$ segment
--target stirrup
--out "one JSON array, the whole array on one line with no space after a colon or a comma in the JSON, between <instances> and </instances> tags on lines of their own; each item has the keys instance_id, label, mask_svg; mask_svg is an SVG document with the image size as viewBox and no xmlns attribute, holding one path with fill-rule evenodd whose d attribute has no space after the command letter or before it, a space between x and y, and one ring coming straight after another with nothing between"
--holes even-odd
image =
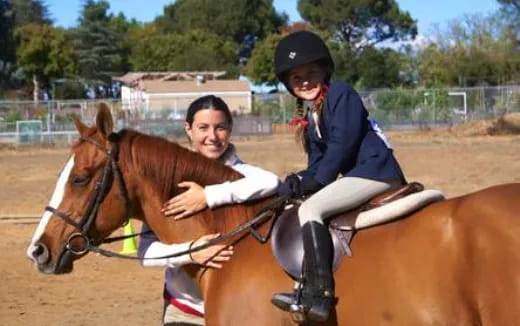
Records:
<instances>
[{"instance_id":1,"label":"stirrup","mask_svg":"<svg viewBox=\"0 0 520 326\"><path fill-rule=\"evenodd\" d=\"M286 293L277 293L272 296L271 301L273 305L284 311L290 312L291 311L291 307L295 305L299 305L295 295L294 294Z\"/></svg>"},{"instance_id":2,"label":"stirrup","mask_svg":"<svg viewBox=\"0 0 520 326\"><path fill-rule=\"evenodd\" d=\"M284 293L279 293L272 296L271 303L282 310L290 313L293 321L297 323L301 323L307 320L320 321L327 321L332 310L334 305L334 301L333 297L322 297L310 299L310 302L302 301L296 294Z\"/></svg>"},{"instance_id":3,"label":"stirrup","mask_svg":"<svg viewBox=\"0 0 520 326\"><path fill-rule=\"evenodd\" d=\"M297 282L295 287L293 293L280 293L274 294L271 300L272 304L281 309L290 313L293 321L297 323L303 323L308 319L306 318L308 307L305 307L302 303L302 294L303 286L302 282Z\"/></svg>"},{"instance_id":4,"label":"stirrup","mask_svg":"<svg viewBox=\"0 0 520 326\"><path fill-rule=\"evenodd\" d=\"M272 304L282 310L290 313L293 321L297 323L303 323L306 319L306 311L309 309L299 302L298 297L296 293L291 294L287 293L277 293L279 294L274 294L271 300Z\"/></svg>"}]
</instances>

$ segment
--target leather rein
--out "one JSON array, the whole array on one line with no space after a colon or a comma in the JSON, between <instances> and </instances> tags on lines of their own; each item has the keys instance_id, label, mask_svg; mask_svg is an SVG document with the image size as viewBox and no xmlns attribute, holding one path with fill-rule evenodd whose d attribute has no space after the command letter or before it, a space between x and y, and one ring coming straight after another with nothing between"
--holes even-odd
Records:
<instances>
[{"instance_id":1,"label":"leather rein","mask_svg":"<svg viewBox=\"0 0 520 326\"><path fill-rule=\"evenodd\" d=\"M98 210L105 198L112 184L114 179L116 179L125 205L125 216L129 222L128 215L130 208L130 202L127 189L118 164L120 134L116 133L112 133L107 137L111 144L110 149L107 149L95 140L89 137L80 137L80 141L85 141L93 144L107 156L107 161L104 167L102 175L95 185L94 189L94 193L89 202L85 213L79 223L73 220L71 216L51 206L46 206L45 210L51 212L68 224L80 230L70 235L64 248L77 256L88 253L90 251L95 252L107 257L114 257L123 259L140 260L144 260L161 259L175 257L193 253L230 239L242 233L249 232L255 239L261 243L265 243L269 238L277 216L283 211L284 205L289 199L286 197L280 197L275 200L262 209L255 217L231 231L209 241L201 245L171 254L159 257L143 258L125 255L101 248L94 243L110 243L141 235L147 231L132 235L113 237L98 241L93 240L88 234L91 227L96 219ZM258 227L271 219L271 224L265 236L263 236L255 229ZM82 240L82 246L73 245L72 240Z\"/></svg>"}]
</instances>

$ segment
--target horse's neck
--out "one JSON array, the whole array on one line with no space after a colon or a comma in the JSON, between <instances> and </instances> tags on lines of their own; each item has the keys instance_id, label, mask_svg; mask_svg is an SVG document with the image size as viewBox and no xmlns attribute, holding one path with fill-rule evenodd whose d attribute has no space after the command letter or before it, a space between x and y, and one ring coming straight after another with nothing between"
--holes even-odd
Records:
<instances>
[{"instance_id":1,"label":"horse's neck","mask_svg":"<svg viewBox=\"0 0 520 326\"><path fill-rule=\"evenodd\" d=\"M241 177L240 174L231 168L218 163L214 160L206 158L199 154L179 147L179 155L177 155L175 164L177 167L175 175L175 182L191 181L203 186L222 183L226 181L235 180Z\"/></svg>"},{"instance_id":2,"label":"horse's neck","mask_svg":"<svg viewBox=\"0 0 520 326\"><path fill-rule=\"evenodd\" d=\"M225 234L231 231L250 220L269 200L258 201L254 204L241 204L227 205L212 209L208 208L198 213L181 220L175 220L170 217L165 217L160 211L162 204L159 193L149 192L141 201L144 221L147 222L161 242L168 243L180 243L194 240L203 235L220 233Z\"/></svg>"},{"instance_id":3,"label":"horse's neck","mask_svg":"<svg viewBox=\"0 0 520 326\"><path fill-rule=\"evenodd\" d=\"M186 219L186 229L196 229L199 235L211 233L217 233L224 234L231 231L240 225L245 223L252 218L259 208L263 206L266 201L256 201L255 204L250 203L227 205L212 209L207 209ZM184 155L179 155L177 165L182 168L176 174L177 182L184 181L192 181L204 186L206 185L219 184L228 181L236 180L242 177L240 174L231 168L218 163L216 161L204 158L203 162L205 165L190 164L192 159L200 158L201 155L189 152Z\"/></svg>"},{"instance_id":4,"label":"horse's neck","mask_svg":"<svg viewBox=\"0 0 520 326\"><path fill-rule=\"evenodd\" d=\"M157 146L163 149L156 150L148 143L155 138L137 134L131 134L127 137L129 146L121 150L121 166L125 170L123 174L130 176L126 181L138 207L136 211L143 214L142 218L150 227L162 242L168 243L190 241L202 235L210 233L227 232L250 218L255 210L252 205L230 205L212 210L207 209L190 217L177 221L170 217L165 217L161 212L164 201L181 192L176 185L182 181L192 181L201 185L216 184L229 180L234 180L240 177L237 172L183 148L176 144L169 143L159 140ZM165 161L145 159L141 160L137 155L161 155L161 151L173 154ZM140 145L138 141L128 139L134 137L145 137ZM159 175L164 170L171 170L165 173L166 177ZM140 166L142 161L146 162L146 166ZM173 180L165 184L164 180Z\"/></svg>"}]
</instances>

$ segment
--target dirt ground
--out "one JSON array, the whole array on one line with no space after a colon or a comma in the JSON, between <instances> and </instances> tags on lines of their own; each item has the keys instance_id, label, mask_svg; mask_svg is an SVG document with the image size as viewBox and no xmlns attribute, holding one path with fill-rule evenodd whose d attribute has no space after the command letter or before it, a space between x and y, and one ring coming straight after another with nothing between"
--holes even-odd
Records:
<instances>
[{"instance_id":1,"label":"dirt ground","mask_svg":"<svg viewBox=\"0 0 520 326\"><path fill-rule=\"evenodd\" d=\"M19 218L40 216L43 208L48 202L58 175L68 155L68 148L0 148L0 271L2 278L0 285L0 325L112 325L159 325L162 306L162 269L143 269L138 263L106 258L91 254L76 263L73 274L61 276L51 276L39 274L25 256L25 250L36 227L35 223L5 223L9 221L23 221ZM442 189L449 197L456 196L492 185L509 182L520 182L520 136L493 136L464 137L435 133L390 133L389 138L409 180L420 181L430 188ZM273 171L281 176L304 167L304 156L289 135L263 139L241 139L236 142L239 152L244 160ZM107 246L116 251L121 249L121 243Z\"/></svg>"}]
</instances>

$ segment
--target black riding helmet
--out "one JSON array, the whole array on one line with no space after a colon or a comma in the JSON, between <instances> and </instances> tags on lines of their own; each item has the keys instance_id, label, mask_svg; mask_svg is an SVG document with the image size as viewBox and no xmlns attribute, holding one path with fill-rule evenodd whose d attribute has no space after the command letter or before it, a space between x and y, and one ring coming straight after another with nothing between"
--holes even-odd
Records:
<instances>
[{"instance_id":1,"label":"black riding helmet","mask_svg":"<svg viewBox=\"0 0 520 326\"><path fill-rule=\"evenodd\" d=\"M300 31L288 35L281 40L278 44L275 51L275 72L277 77L286 87L292 94L292 91L288 85L287 74L292 68L305 64L317 61L325 67L327 71L326 81L330 80L331 76L334 71L334 64L328 48L322 39L317 35L308 31Z\"/></svg>"}]
</instances>

